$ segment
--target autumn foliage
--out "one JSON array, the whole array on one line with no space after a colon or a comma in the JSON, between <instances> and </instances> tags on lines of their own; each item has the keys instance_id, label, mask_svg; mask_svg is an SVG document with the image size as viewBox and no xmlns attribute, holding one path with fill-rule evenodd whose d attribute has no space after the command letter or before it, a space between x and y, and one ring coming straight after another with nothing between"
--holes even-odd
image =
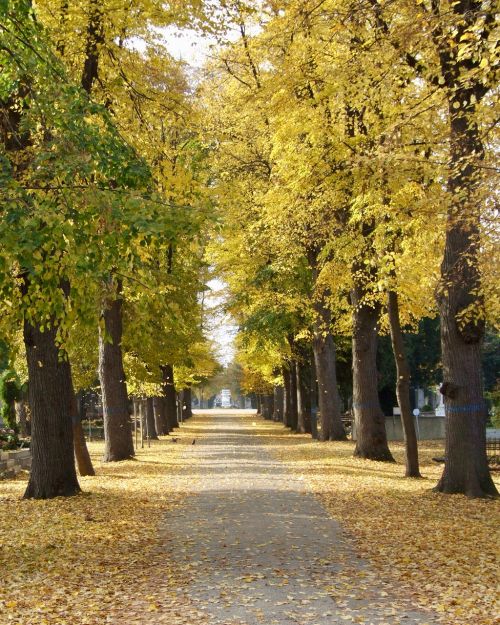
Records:
<instances>
[{"instance_id":1,"label":"autumn foliage","mask_svg":"<svg viewBox=\"0 0 500 625\"><path fill-rule=\"evenodd\" d=\"M4 545L2 619L19 624L103 623L104 615L126 624L158 610L171 625L193 617L187 595L171 596L171 585L182 585L190 576L160 555L156 532L163 514L181 502L174 477L186 466L182 432L176 445L180 417L191 418L192 389L221 369L204 299L213 277L222 282L226 297L220 308L238 327L235 345L242 386L266 421L260 434L271 433L273 451L293 473L308 472L308 483L374 566L424 607L437 611L449 625L492 625L493 549L498 488L486 454L486 424L491 411L484 392L482 353L486 332L497 338L500 315L498 283L499 21L492 2L476 0L315 0L136 1L0 0L0 370L11 374L19 393L5 395L2 410L13 427L17 408L24 435L29 423L32 464L29 476L1 484L0 534ZM440 319L440 348L435 355L447 420L441 469L429 460L436 446L418 443L409 392L413 381L406 343L424 320ZM389 445L379 391L380 337L389 337L396 367L395 385L405 445ZM77 394L90 390L100 397L105 444L86 445ZM182 31L213 44L203 67L195 71L166 44ZM141 421L158 443L138 452L132 429ZM138 405L146 407L133 422L130 415ZM154 584L166 591L161 605Z\"/></svg>"}]
</instances>

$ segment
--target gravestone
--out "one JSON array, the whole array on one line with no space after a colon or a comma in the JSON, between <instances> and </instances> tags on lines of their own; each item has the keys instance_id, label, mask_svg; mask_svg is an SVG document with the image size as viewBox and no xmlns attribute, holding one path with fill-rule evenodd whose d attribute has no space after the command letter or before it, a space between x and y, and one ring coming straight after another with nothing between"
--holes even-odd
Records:
<instances>
[{"instance_id":1,"label":"gravestone","mask_svg":"<svg viewBox=\"0 0 500 625\"><path fill-rule=\"evenodd\" d=\"M438 394L439 398L439 403L435 410L435 415L441 417L445 417L445 413L444 396L439 392Z\"/></svg>"}]
</instances>

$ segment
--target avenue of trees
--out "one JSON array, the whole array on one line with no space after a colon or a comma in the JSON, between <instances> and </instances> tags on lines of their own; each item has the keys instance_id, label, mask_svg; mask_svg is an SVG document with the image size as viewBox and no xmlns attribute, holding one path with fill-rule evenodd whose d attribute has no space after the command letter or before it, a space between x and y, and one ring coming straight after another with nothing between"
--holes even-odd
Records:
<instances>
[{"instance_id":1,"label":"avenue of trees","mask_svg":"<svg viewBox=\"0 0 500 625\"><path fill-rule=\"evenodd\" d=\"M390 335L396 366L396 391L404 428L408 476L419 477L418 453L409 396L410 374L404 330L416 329L420 321L440 315L443 392L447 414L446 465L437 490L479 496L496 494L485 455L486 406L483 395L481 349L486 325L498 322L496 194L498 139L498 19L488 2L308 2L299 0L285 3L268 3L258 11L249 4L234 3L227 9L240 37L222 46L209 65L209 76L200 89L208 120L206 131L216 147L213 159L223 225L221 235L211 245L212 256L230 290L229 308L240 326L238 359L246 369L247 388L263 394L263 410L299 432L311 431L309 386L312 369L317 385L320 420L319 439L332 440L345 438L338 387L338 354L345 355L346 340L351 340L353 409L356 431L356 456L391 462L378 393L377 335Z\"/></svg>"},{"instance_id":2,"label":"avenue of trees","mask_svg":"<svg viewBox=\"0 0 500 625\"><path fill-rule=\"evenodd\" d=\"M391 337L406 446L406 476L419 477L418 452L409 396L408 331L439 315L441 338L442 391L447 413L446 462L437 491L480 497L497 495L488 467L485 446L486 406L480 357L486 326L497 327L500 300L498 295L497 196L499 29L492 2L465 0L371 0L179 2L144 0L131 4L92 0L70 4L65 0L4 0L0 2L0 293L0 337L8 347L8 361L26 387L31 415L33 461L26 497L43 498L79 493L74 454L81 474L93 471L78 422L76 392L98 381L103 405L106 462L133 457L130 397L147 396L152 426L165 435L176 425L175 392L209 379L218 368L204 325L203 293L214 271L228 284L228 308L239 327L237 342L243 389L262 395L262 412L299 432L311 432L311 388L317 384L320 440L345 439L339 390L340 360L352 354L352 391L357 457L392 462L378 392L377 337ZM194 86L183 63L172 58L161 39L165 28L194 28L219 42Z\"/></svg>"},{"instance_id":3,"label":"avenue of trees","mask_svg":"<svg viewBox=\"0 0 500 625\"><path fill-rule=\"evenodd\" d=\"M128 393L162 398L157 405L163 435L176 424L175 390L190 386L197 372L207 376L216 366L210 343L203 335L199 300L207 270L203 257L207 223L212 211L207 186L204 149L194 131L196 114L182 68L155 39L153 28L197 18L195 13L183 16L184 4L174 13L162 12L154 2L144 2L138 11L118 10L115 3L19 2L2 3L0 19L1 110L0 125L2 136L0 249L2 306L0 325L16 369L28 379L28 402L31 410L32 466L26 497L44 498L78 493L74 453L81 473L93 473L81 429L73 428L77 409L75 390L93 385L97 371L102 398L105 435L104 461L124 460L134 455ZM141 53L124 43L140 37L144 48Z\"/></svg>"}]
</instances>

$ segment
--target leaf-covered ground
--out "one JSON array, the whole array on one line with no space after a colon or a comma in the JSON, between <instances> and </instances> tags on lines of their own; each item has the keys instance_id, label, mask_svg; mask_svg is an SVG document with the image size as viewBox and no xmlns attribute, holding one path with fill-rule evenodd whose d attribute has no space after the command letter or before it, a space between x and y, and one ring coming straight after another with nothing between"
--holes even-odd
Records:
<instances>
[{"instance_id":1,"label":"leaf-covered ground","mask_svg":"<svg viewBox=\"0 0 500 625\"><path fill-rule=\"evenodd\" d=\"M397 465L352 458L353 442L314 443L306 436L285 434L279 444L274 444L274 452L294 471L302 474L334 518L340 520L361 556L366 558L376 567L382 579L392 580L399 593L411 597L415 604L436 611L445 625L492 625L499 622L500 607L498 590L500 501L471 500L459 495L448 496L431 492L443 468L431 461L433 456L442 455L442 442L421 442L420 447L423 480L404 479L403 445L399 443L390 443ZM500 484L498 472L495 477L498 488Z\"/></svg>"},{"instance_id":2,"label":"leaf-covered ground","mask_svg":"<svg viewBox=\"0 0 500 625\"><path fill-rule=\"evenodd\" d=\"M250 413L221 412L197 416L187 424L197 443L187 448L186 460L195 460L189 470L195 477L193 492L183 505L165 516L165 527L184 538L170 549L170 556L189 576L189 595L194 605L209 621L210 625L340 625L350 623L365 625L439 625L431 611L415 609L408 597L398 595L395 588L379 578L372 566L357 557L356 550L347 544L338 522L332 519L308 487L300 472L292 472L285 463L272 455L272 446L283 447L284 427L257 418Z\"/></svg>"},{"instance_id":3,"label":"leaf-covered ground","mask_svg":"<svg viewBox=\"0 0 500 625\"><path fill-rule=\"evenodd\" d=\"M191 547L183 528L183 516L197 502L198 492L213 489L214 483L196 485L207 471L223 471L226 481L232 479L216 446L210 443L211 419L195 419L184 426L175 445L167 438L139 452L136 460L109 465L101 464L102 443L90 444L98 476L79 480L85 493L77 497L47 501L25 501L20 498L26 485L26 475L0 484L0 623L20 625L130 625L134 624L202 625L209 621L208 599L192 602L201 561L205 575L211 575L204 556L188 553ZM399 463L391 465L352 458L353 443L314 443L307 436L291 435L282 426L253 418L245 425L251 444L263 445L301 482L314 491L333 517L340 521L355 552L371 564L367 578L339 552L324 544L324 567L335 561L339 572L329 581L323 573L317 578L319 592L326 591L343 610L341 618L347 622L370 623L359 619L360 612L345 610L346 598L372 601L368 588L377 585L377 601L394 602L394 617L386 622L392 625L401 617L404 599L439 616L446 625L494 625L497 613L499 501L472 501L460 496L444 496L430 492L442 469L430 460L441 448L440 443L420 445L425 480L404 480L401 444L390 445ZM257 574L227 583L238 604L250 593L238 590L263 583ZM260 461L252 466L256 483L276 489L276 475L260 471ZM284 603L294 606L297 598L287 595ZM300 550L300 540L289 547ZM198 437L196 447L190 446L194 436ZM176 530L170 523L178 517ZM262 625L269 625L263 612Z\"/></svg>"},{"instance_id":4,"label":"leaf-covered ground","mask_svg":"<svg viewBox=\"0 0 500 625\"><path fill-rule=\"evenodd\" d=\"M144 618L162 612L170 625L189 622L184 619L187 612L187 597L169 593L169 582L175 578L178 585L183 574L158 547L158 526L164 514L180 504L181 496L168 485L179 471L182 453L186 440L180 435L178 443L173 445L168 437L137 452L137 459L113 464L101 464L102 442L89 444L97 476L79 479L84 493L76 497L39 501L20 499L25 488L27 476L20 476L17 480L0 482L0 623L31 625L102 625L107 622L125 625L143 622Z\"/></svg>"}]
</instances>

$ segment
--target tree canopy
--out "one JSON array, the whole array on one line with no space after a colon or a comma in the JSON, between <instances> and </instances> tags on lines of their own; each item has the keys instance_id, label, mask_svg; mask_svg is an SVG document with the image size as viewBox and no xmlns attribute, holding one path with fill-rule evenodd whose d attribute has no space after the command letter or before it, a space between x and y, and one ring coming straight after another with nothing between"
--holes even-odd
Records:
<instances>
[{"instance_id":1,"label":"tree canopy","mask_svg":"<svg viewBox=\"0 0 500 625\"><path fill-rule=\"evenodd\" d=\"M439 490L480 496L495 494L486 463L484 425L487 416L480 357L486 323L494 335L499 320L497 202L499 23L489 3L447 0L382 2L345 0L270 2L140 2L132 7L106 0L71 4L54 0L11 0L0 3L1 128L0 177L0 290L4 304L0 317L0 338L7 343L21 378L28 378L29 398L40 434L66 427L68 471L72 454L68 413L74 412L74 390L98 383L102 393L108 462L133 456L128 395L163 397L171 412L176 409L172 392L190 389L218 372L214 346L204 323L203 295L213 274L224 281L228 294L225 308L239 327L236 344L243 388L277 404L281 391L285 424L324 440L345 439L341 412L352 409L357 456L391 462L380 401L376 339L387 335L394 353L395 385L407 442L407 475L418 476L415 434L408 395L411 382L426 383L440 370L448 422L447 461ZM214 47L202 71L194 79L186 62L176 59L165 42L175 27L210 37ZM69 392L45 414L38 398L51 378ZM434 342L436 318L440 320L441 355L421 356ZM313 422L316 400L320 409L317 433ZM352 379L347 380L345 362L352 363Z\"/></svg>"}]
</instances>

